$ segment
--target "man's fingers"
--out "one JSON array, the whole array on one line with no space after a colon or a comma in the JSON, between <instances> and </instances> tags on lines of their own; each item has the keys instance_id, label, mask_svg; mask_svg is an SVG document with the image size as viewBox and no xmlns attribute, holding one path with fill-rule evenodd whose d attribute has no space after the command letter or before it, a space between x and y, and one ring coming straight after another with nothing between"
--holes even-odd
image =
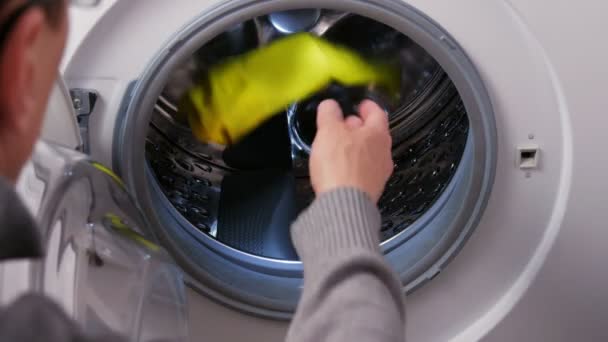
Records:
<instances>
[{"instance_id":1,"label":"man's fingers","mask_svg":"<svg viewBox=\"0 0 608 342\"><path fill-rule=\"evenodd\" d=\"M360 103L359 107L359 111L360 115L363 119L365 121L375 112L383 110L376 104L376 103L370 100L367 99Z\"/></svg>"},{"instance_id":2,"label":"man's fingers","mask_svg":"<svg viewBox=\"0 0 608 342\"><path fill-rule=\"evenodd\" d=\"M328 126L330 126L336 123L340 123L344 121L343 114L341 109L338 103L334 100L326 100L320 103L318 108L317 121L317 125L318 129Z\"/></svg>"},{"instance_id":3,"label":"man's fingers","mask_svg":"<svg viewBox=\"0 0 608 342\"><path fill-rule=\"evenodd\" d=\"M364 126L368 127L373 127L378 128L384 130L388 130L389 127L388 116L386 112L374 102L370 100L365 100L360 104L359 109L360 115L364 122Z\"/></svg>"},{"instance_id":4,"label":"man's fingers","mask_svg":"<svg viewBox=\"0 0 608 342\"><path fill-rule=\"evenodd\" d=\"M363 121L360 117L354 116L350 116L346 118L345 123L348 129L355 129L359 128L363 126Z\"/></svg>"}]
</instances>

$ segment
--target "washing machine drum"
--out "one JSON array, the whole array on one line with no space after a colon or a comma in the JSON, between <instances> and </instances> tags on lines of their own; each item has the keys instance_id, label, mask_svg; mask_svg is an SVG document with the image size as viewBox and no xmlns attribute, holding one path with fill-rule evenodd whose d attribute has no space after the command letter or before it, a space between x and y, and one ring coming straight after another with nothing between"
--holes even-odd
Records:
<instances>
[{"instance_id":1,"label":"washing machine drum","mask_svg":"<svg viewBox=\"0 0 608 342\"><path fill-rule=\"evenodd\" d=\"M315 133L316 108L321 101L328 98L337 99L346 113L355 113L357 104L367 97L376 99L372 91L363 87L349 88L334 84L312 97L292 106L283 113L268 121L238 144L227 148L208 145L196 141L185 125L180 123L176 104L183 88L178 78L186 76L186 81L195 81L205 69L233 55L246 52L259 46L254 22L247 22L216 38L191 59L190 70L179 70L173 85L169 84L158 104L157 111L151 126L147 151L148 159L163 192L177 211L192 224L193 228L239 250L264 257L297 260L289 239L289 225L301 210L311 203L313 196L307 166L309 152ZM468 119L455 87L440 66L422 48L394 29L361 16L350 16L324 33L327 39L353 48L364 55L376 58L398 56L402 74L401 101L389 110L394 147L395 172L379 204L383 215L382 238L387 240L404 231L435 203L454 175L464 151L468 130Z\"/></svg>"},{"instance_id":2,"label":"washing machine drum","mask_svg":"<svg viewBox=\"0 0 608 342\"><path fill-rule=\"evenodd\" d=\"M393 143L394 172L379 203L382 216L381 242L389 262L400 274L407 290L412 290L434 276L459 248L472 230L491 179L491 107L482 83L466 55L439 27L405 5L400 5L404 16L402 28L393 27L367 17L341 11L310 9L258 15L247 21L223 28L224 33L210 38L204 33L212 28L208 17L193 25L194 31L185 32L173 51L187 50L182 43L186 38L188 45L199 44L195 52L182 57L178 67L171 55L151 67L134 97L151 95L145 91L164 74L162 92L154 98L153 106L133 106L131 114L150 116L145 149L146 181L134 185L136 191L141 190L142 205L159 233L190 276L195 287L233 306L273 316L292 313L296 305L302 281L302 267L290 240L289 227L298 215L314 198L309 176L308 159L315 134L316 108L323 99L336 98L346 114L356 114L357 105L367 97L376 101L388 112ZM178 107L179 100L192 85L204 78L210 67L287 35L307 30L330 41L353 49L370 58L397 61L400 67L401 83L400 98L395 101L377 89L332 84L309 98L290 105L237 144L230 146L207 145L195 139ZM442 39L413 39L406 31L417 25L442 33ZM443 54L442 63L417 41L433 47L433 55ZM122 132L130 132L128 118ZM226 11L247 11L241 8Z\"/></svg>"}]
</instances>

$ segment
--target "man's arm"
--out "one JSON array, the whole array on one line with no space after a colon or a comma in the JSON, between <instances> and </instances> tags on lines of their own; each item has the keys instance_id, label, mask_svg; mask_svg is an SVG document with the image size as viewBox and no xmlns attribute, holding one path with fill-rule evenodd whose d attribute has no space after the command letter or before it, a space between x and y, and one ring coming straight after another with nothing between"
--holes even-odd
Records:
<instances>
[{"instance_id":1,"label":"man's arm","mask_svg":"<svg viewBox=\"0 0 608 342\"><path fill-rule=\"evenodd\" d=\"M292 228L293 239L304 265L305 284L302 299L288 335L287 342L322 341L373 341L377 342L392 341L404 342L404 307L400 284L386 263L378 248L379 242L378 235L380 223L380 216L374 203L363 192L350 188L344 188L321 195L315 202L299 219Z\"/></svg>"},{"instance_id":2,"label":"man's arm","mask_svg":"<svg viewBox=\"0 0 608 342\"><path fill-rule=\"evenodd\" d=\"M360 341L404 341L405 312L400 283L393 271L389 268L379 248L379 234L381 219L376 204L392 171L391 145L386 114L369 101L361 106L361 118L344 119L336 102L322 103L319 109L318 131L311 157L311 179L318 197L312 205L301 215L292 228L292 238L304 266L304 288L302 297L287 338L287 342Z\"/></svg>"}]
</instances>

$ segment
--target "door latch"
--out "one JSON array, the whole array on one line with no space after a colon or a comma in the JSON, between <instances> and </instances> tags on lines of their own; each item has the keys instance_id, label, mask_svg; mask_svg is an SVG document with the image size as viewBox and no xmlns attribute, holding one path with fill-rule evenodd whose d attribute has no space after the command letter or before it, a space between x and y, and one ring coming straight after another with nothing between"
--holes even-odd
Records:
<instances>
[{"instance_id":1,"label":"door latch","mask_svg":"<svg viewBox=\"0 0 608 342\"><path fill-rule=\"evenodd\" d=\"M89 120L93 111L98 98L98 93L94 90L84 89L80 89L71 89L70 92L72 103L76 113L76 117L82 140L82 145L79 149L82 153L90 154Z\"/></svg>"}]
</instances>

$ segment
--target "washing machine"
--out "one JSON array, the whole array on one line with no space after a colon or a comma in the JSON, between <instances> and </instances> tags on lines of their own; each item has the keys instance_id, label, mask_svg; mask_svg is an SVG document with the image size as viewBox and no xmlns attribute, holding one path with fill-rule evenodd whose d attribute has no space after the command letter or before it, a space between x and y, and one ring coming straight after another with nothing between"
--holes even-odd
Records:
<instances>
[{"instance_id":1,"label":"washing machine","mask_svg":"<svg viewBox=\"0 0 608 342\"><path fill-rule=\"evenodd\" d=\"M289 238L289 224L312 199L307 162L314 133L314 107L324 98L337 98L346 110L367 96L378 100L389 113L395 171L379 204L382 215L382 251L401 280L407 300L407 341L605 341L608 337L603 321L608 314L608 275L604 265L608 257L608 213L604 204L608 161L599 143L604 135L608 50L603 44L605 1L441 0L106 0L70 10L72 28L61 74L64 84L56 90L44 131L45 139L86 153L118 174L142 211L148 231L182 268L188 288L190 340L231 341L283 341L302 289L302 268ZM218 146L195 140L178 108L181 96L211 67L292 33L309 32L374 58L398 62L402 83L399 101L385 101L381 90L335 85L288 107L235 146Z\"/></svg>"}]
</instances>

